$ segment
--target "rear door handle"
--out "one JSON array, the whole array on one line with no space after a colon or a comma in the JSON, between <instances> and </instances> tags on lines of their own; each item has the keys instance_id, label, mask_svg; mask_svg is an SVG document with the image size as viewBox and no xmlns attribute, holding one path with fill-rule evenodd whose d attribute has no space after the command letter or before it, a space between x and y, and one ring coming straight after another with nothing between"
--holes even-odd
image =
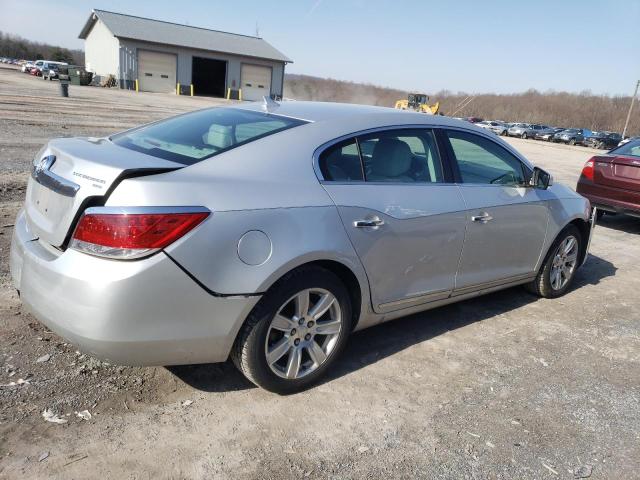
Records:
<instances>
[{"instance_id":1,"label":"rear door handle","mask_svg":"<svg viewBox=\"0 0 640 480\"><path fill-rule=\"evenodd\" d=\"M472 215L471 220L475 222L486 223L491 220L493 219L493 217L484 211L481 215L477 216L473 216Z\"/></svg>"},{"instance_id":2,"label":"rear door handle","mask_svg":"<svg viewBox=\"0 0 640 480\"><path fill-rule=\"evenodd\" d=\"M374 218L370 219L358 220L354 221L354 226L358 228L377 227L384 225L384 221L378 218Z\"/></svg>"}]
</instances>

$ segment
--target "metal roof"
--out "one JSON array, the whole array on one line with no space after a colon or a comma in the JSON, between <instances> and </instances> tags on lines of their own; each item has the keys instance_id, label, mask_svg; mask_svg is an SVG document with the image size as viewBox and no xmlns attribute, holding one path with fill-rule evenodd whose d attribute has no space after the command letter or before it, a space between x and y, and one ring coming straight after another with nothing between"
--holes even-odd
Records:
<instances>
[{"instance_id":1,"label":"metal roof","mask_svg":"<svg viewBox=\"0 0 640 480\"><path fill-rule=\"evenodd\" d=\"M79 35L80 39L86 39L97 19L102 21L115 37L133 39L143 41L226 53L291 63L292 61L262 38L219 31L168 22L95 9L92 13Z\"/></svg>"}]
</instances>

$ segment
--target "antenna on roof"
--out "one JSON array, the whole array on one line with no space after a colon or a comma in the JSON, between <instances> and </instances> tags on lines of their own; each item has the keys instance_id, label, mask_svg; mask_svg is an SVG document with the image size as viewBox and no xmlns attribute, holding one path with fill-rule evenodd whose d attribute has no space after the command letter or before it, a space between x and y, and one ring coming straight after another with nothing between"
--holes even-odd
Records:
<instances>
[{"instance_id":1,"label":"antenna on roof","mask_svg":"<svg viewBox=\"0 0 640 480\"><path fill-rule=\"evenodd\" d=\"M261 36L259 34L259 26L258 21L256 21L255 30L255 36L257 37Z\"/></svg>"},{"instance_id":2,"label":"antenna on roof","mask_svg":"<svg viewBox=\"0 0 640 480\"><path fill-rule=\"evenodd\" d=\"M262 107L265 112L269 112L271 107L272 108L276 108L280 106L280 104L274 100L269 96L263 96L263 103Z\"/></svg>"}]
</instances>

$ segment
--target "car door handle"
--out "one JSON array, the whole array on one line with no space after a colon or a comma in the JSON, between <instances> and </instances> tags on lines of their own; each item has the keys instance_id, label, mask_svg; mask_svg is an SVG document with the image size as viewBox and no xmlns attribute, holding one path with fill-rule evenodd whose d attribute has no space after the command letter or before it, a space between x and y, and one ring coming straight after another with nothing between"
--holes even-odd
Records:
<instances>
[{"instance_id":1,"label":"car door handle","mask_svg":"<svg viewBox=\"0 0 640 480\"><path fill-rule=\"evenodd\" d=\"M485 223L493 219L493 217L484 211L481 215L477 216L472 216L471 219L472 221L477 222Z\"/></svg>"},{"instance_id":2,"label":"car door handle","mask_svg":"<svg viewBox=\"0 0 640 480\"><path fill-rule=\"evenodd\" d=\"M384 225L384 221L378 218L372 218L374 219L370 219L358 220L354 221L354 226L358 228L377 227Z\"/></svg>"}]
</instances>

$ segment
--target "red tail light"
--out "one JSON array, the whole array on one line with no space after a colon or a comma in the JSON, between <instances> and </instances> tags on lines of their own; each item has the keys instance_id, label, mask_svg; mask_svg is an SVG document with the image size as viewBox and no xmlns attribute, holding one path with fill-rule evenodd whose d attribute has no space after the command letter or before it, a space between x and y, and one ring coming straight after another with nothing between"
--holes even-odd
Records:
<instances>
[{"instance_id":1,"label":"red tail light","mask_svg":"<svg viewBox=\"0 0 640 480\"><path fill-rule=\"evenodd\" d=\"M585 164L582 171L582 176L586 178L591 181L595 180L594 179L594 168L595 162L593 158L589 160L588 160Z\"/></svg>"},{"instance_id":2,"label":"red tail light","mask_svg":"<svg viewBox=\"0 0 640 480\"><path fill-rule=\"evenodd\" d=\"M152 254L176 241L203 221L211 213L202 208L194 209L181 207L168 211L164 208L155 211L142 213L134 213L139 209L131 209L131 213L122 208L119 212L113 212L106 208L100 208L88 209L81 218L75 230L70 247L90 254L112 258L129 259L144 257Z\"/></svg>"}]
</instances>

